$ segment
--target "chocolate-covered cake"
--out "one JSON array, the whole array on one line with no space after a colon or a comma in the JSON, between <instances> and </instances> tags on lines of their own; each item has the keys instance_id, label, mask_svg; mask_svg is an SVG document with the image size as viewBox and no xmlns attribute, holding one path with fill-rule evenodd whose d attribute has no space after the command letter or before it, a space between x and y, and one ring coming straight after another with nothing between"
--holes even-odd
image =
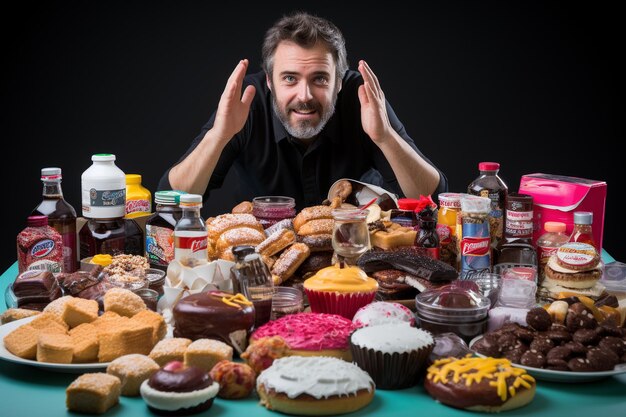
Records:
<instances>
[{"instance_id":1,"label":"chocolate-covered cake","mask_svg":"<svg viewBox=\"0 0 626 417\"><path fill-rule=\"evenodd\" d=\"M102 269L101 265L97 265L89 271L84 271L80 270L72 273L62 273L57 276L60 285L65 294L75 296L82 291L100 282L99 276Z\"/></svg>"},{"instance_id":2,"label":"chocolate-covered cake","mask_svg":"<svg viewBox=\"0 0 626 417\"><path fill-rule=\"evenodd\" d=\"M181 299L173 309L174 327L174 336L196 340L202 338L206 338L219 340L232 346L238 353L242 353L246 348L248 335L252 329L255 321L255 311L252 303L240 294L235 295L219 291L209 291L187 296Z\"/></svg>"},{"instance_id":3,"label":"chocolate-covered cake","mask_svg":"<svg viewBox=\"0 0 626 417\"><path fill-rule=\"evenodd\" d=\"M28 270L19 274L12 285L12 289L17 301L17 307L22 308L38 310L42 310L48 303L61 296L61 291L54 275L50 271Z\"/></svg>"},{"instance_id":4,"label":"chocolate-covered cake","mask_svg":"<svg viewBox=\"0 0 626 417\"><path fill-rule=\"evenodd\" d=\"M179 361L171 361L141 384L140 393L150 410L159 415L179 416L199 413L210 408L219 390L219 384L213 380L205 370L192 366L188 367Z\"/></svg>"}]
</instances>

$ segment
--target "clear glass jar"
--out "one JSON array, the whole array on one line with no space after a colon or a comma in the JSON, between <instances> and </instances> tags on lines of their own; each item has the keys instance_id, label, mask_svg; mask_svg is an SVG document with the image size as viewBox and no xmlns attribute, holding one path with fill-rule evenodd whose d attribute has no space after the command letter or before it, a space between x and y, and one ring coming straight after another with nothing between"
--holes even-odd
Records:
<instances>
[{"instance_id":1,"label":"clear glass jar","mask_svg":"<svg viewBox=\"0 0 626 417\"><path fill-rule=\"evenodd\" d=\"M302 291L297 288L291 287L283 287L279 286L274 288L275 291L272 300L272 307L271 320L275 320L289 314L295 314L304 311L304 300Z\"/></svg>"},{"instance_id":2,"label":"clear glass jar","mask_svg":"<svg viewBox=\"0 0 626 417\"><path fill-rule=\"evenodd\" d=\"M147 308L153 311L157 311L157 304L159 296L158 292L152 289L145 288L134 291L144 302L146 304Z\"/></svg>"},{"instance_id":3,"label":"clear glass jar","mask_svg":"<svg viewBox=\"0 0 626 417\"><path fill-rule=\"evenodd\" d=\"M146 279L148 282L148 288L157 292L159 297L163 295L164 292L163 287L165 280L166 272L160 269L156 268L147 268L146 271Z\"/></svg>"},{"instance_id":4,"label":"clear glass jar","mask_svg":"<svg viewBox=\"0 0 626 417\"><path fill-rule=\"evenodd\" d=\"M253 214L265 229L282 220L295 217L296 213L295 206L295 201L293 197L279 196L261 196L253 199Z\"/></svg>"},{"instance_id":5,"label":"clear glass jar","mask_svg":"<svg viewBox=\"0 0 626 417\"><path fill-rule=\"evenodd\" d=\"M268 267L262 260L260 255L254 251L254 247L247 245L234 246L232 250L236 260L235 264L231 269L232 274L234 274L244 296L254 304L255 310L255 328L258 328L270 320L272 308L272 302L274 291L273 279Z\"/></svg>"},{"instance_id":6,"label":"clear glass jar","mask_svg":"<svg viewBox=\"0 0 626 417\"><path fill-rule=\"evenodd\" d=\"M458 269L459 261L458 257L459 251L456 232L458 217L461 210L461 193L442 193L438 195L439 205L437 220L437 230L440 240L440 260Z\"/></svg>"},{"instance_id":7,"label":"clear glass jar","mask_svg":"<svg viewBox=\"0 0 626 417\"><path fill-rule=\"evenodd\" d=\"M358 257L368 250L370 246L370 236L366 220L369 211L366 209L361 210L353 208L337 208L332 211L334 222L332 241L332 245L336 255L339 259L343 258L348 264L355 264Z\"/></svg>"}]
</instances>

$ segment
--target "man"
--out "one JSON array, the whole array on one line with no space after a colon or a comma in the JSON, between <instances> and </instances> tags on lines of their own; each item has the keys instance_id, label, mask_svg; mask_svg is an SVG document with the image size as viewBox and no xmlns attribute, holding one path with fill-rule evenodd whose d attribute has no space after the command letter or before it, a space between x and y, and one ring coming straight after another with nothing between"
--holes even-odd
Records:
<instances>
[{"instance_id":1,"label":"man","mask_svg":"<svg viewBox=\"0 0 626 417\"><path fill-rule=\"evenodd\" d=\"M296 198L296 208L319 204L326 198L330 186L338 179L351 178L378 185L401 196L417 198L421 195L436 194L447 190L447 179L432 163L421 154L387 102L376 76L365 61L359 61L358 72L348 70L345 41L337 26L326 20L303 12L281 18L266 34L263 47L263 72L246 76L248 60L241 60L229 78L216 111L180 161L164 174L158 189L177 189L204 195L207 200L210 190L220 188L229 169L234 166L240 178L239 195L231 206L256 196L285 195Z\"/></svg>"}]
</instances>

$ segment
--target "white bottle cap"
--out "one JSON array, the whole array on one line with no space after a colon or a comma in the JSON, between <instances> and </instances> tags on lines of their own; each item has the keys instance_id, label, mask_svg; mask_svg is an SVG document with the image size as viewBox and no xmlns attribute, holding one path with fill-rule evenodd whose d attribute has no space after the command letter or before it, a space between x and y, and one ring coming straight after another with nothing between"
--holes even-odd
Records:
<instances>
[{"instance_id":1,"label":"white bottle cap","mask_svg":"<svg viewBox=\"0 0 626 417\"><path fill-rule=\"evenodd\" d=\"M184 194L180 196L180 203L202 203L202 196L197 194Z\"/></svg>"}]
</instances>

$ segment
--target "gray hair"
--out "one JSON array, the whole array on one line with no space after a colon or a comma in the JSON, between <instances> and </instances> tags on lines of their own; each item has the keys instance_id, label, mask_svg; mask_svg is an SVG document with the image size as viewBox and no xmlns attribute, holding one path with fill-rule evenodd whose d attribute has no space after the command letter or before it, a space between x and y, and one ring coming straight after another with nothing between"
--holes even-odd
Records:
<instances>
[{"instance_id":1,"label":"gray hair","mask_svg":"<svg viewBox=\"0 0 626 417\"><path fill-rule=\"evenodd\" d=\"M266 33L263 44L262 51L262 67L271 80L273 72L274 54L279 43L286 40L291 41L302 47L312 47L319 41L323 42L328 48L332 54L336 64L336 71L337 79L341 80L348 68L347 55L345 44L345 40L340 30L331 22L325 19L302 12L298 12L284 17L277 21Z\"/></svg>"}]
</instances>

